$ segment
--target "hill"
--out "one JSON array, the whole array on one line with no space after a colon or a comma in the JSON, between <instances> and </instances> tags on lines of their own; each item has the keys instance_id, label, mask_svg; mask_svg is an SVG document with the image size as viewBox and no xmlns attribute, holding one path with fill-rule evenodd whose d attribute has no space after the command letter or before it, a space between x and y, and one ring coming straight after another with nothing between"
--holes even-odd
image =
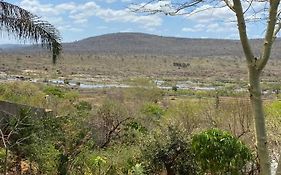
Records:
<instances>
[{"instance_id":1,"label":"hill","mask_svg":"<svg viewBox=\"0 0 281 175\"><path fill-rule=\"evenodd\" d=\"M120 55L127 54L133 55L136 54L159 55L183 55L192 57L221 56L243 56L242 48L239 40L235 40L213 39L198 39L188 38L166 37L148 34L140 33L114 33L93 37L87 38L82 40L70 43L63 43L64 52L73 54L74 53L81 54L85 53L98 54L116 54ZM19 52L31 52L35 51L37 52L39 48L35 46L31 47L18 48L11 47L5 49L6 51ZM272 56L277 59L279 56L278 52L281 48L281 41L277 40L273 49ZM256 39L251 41L252 46L253 44L254 52L259 53L260 46L262 45L262 40Z\"/></svg>"},{"instance_id":2,"label":"hill","mask_svg":"<svg viewBox=\"0 0 281 175\"><path fill-rule=\"evenodd\" d=\"M103 53L126 54L142 54L165 55L178 55L201 56L226 55L236 50L237 46L239 47L239 42L237 41L222 40L210 39L193 39L183 38L169 37L165 37L154 35L139 33L116 33L114 34L109 34L85 39L72 43L64 44L65 51L86 52Z\"/></svg>"}]
</instances>

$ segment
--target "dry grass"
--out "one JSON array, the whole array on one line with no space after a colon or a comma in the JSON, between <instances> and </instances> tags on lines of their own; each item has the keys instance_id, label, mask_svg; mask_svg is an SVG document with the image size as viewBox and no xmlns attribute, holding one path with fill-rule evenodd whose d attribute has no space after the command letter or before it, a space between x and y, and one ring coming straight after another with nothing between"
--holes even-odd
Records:
<instances>
[{"instance_id":1,"label":"dry grass","mask_svg":"<svg viewBox=\"0 0 281 175\"><path fill-rule=\"evenodd\" d=\"M0 58L1 63L0 70L9 74L17 74L40 78L47 78L63 77L72 79L85 80L100 82L121 82L133 77L147 77L155 79L176 80L195 80L211 82L216 80L221 81L229 80L234 81L247 81L247 71L245 61L240 58L217 57L201 58L192 58L180 56L173 56L133 55L105 55L77 54L76 55L64 54L57 65L52 65L49 55L41 53L34 55L2 54ZM281 61L277 60L274 60L269 62L263 76L268 81L279 81L281 73L280 67L281 65ZM174 63L184 63L189 66L184 67L174 66Z\"/></svg>"}]
</instances>

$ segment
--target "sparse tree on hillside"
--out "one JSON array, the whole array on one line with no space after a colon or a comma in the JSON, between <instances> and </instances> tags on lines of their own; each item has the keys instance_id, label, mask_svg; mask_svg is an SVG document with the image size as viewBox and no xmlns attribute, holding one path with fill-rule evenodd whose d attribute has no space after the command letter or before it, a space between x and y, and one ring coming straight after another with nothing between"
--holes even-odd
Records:
<instances>
[{"instance_id":1,"label":"sparse tree on hillside","mask_svg":"<svg viewBox=\"0 0 281 175\"><path fill-rule=\"evenodd\" d=\"M56 60L62 49L60 42L60 38L59 33L54 26L45 21L41 20L39 17L20 7L1 0L0 1L0 31L14 34L17 39L23 40L28 39L37 43L41 43L42 47L46 47L52 51L52 56L54 64Z\"/></svg>"},{"instance_id":2,"label":"sparse tree on hillside","mask_svg":"<svg viewBox=\"0 0 281 175\"><path fill-rule=\"evenodd\" d=\"M130 7L132 11L150 14L163 13L166 15L190 15L195 13L199 13L210 8L227 8L228 10L233 12L234 18L236 15L236 21L238 28L240 39L248 66L249 78L249 92L254 114L258 154L261 167L261 175L270 175L271 173L269 150L268 151L266 128L264 110L262 100L262 92L260 84L260 79L262 72L270 57L271 53L271 48L281 28L280 16L281 18L281 11L279 8L280 0L184 0L180 1L176 0L151 0L137 4L132 4ZM253 5L258 3L263 3L263 9L259 11L253 11L253 13L260 13L263 15L254 15L255 19L253 20L267 20L267 25L265 31L264 41L261 50L260 56L255 55L249 41L247 29L247 21L252 19L247 16L248 11L253 9ZM279 165L277 169L277 174L281 175L281 161L279 161Z\"/></svg>"}]
</instances>

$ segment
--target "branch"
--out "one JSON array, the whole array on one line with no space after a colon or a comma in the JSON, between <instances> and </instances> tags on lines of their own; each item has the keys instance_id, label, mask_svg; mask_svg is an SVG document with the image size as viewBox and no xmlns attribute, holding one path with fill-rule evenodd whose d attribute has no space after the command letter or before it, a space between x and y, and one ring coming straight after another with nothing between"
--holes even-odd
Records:
<instances>
[{"instance_id":1,"label":"branch","mask_svg":"<svg viewBox=\"0 0 281 175\"><path fill-rule=\"evenodd\" d=\"M163 13L166 15L174 16L175 15L182 15L189 14L192 12L186 13L188 12L179 13L185 9L189 9L190 8L195 7L199 4L204 2L204 0L186 0L185 2L177 3L171 1L167 1L167 3L163 5L159 4L160 6L155 8L151 8L148 6L155 3L157 6L156 2L166 2L162 0L151 0L146 3L137 4L133 4L129 7L127 8L133 12L145 13L150 15L159 13ZM166 11L165 9L162 9L162 7L166 7ZM209 1L212 2L216 0L214 0Z\"/></svg>"},{"instance_id":2,"label":"branch","mask_svg":"<svg viewBox=\"0 0 281 175\"><path fill-rule=\"evenodd\" d=\"M246 25L244 17L244 14L241 2L240 0L235 0L233 1L234 5L234 9L236 14L238 26L239 33L240 39L245 55L248 65L252 65L252 64L255 60L254 55L251 48L247 34Z\"/></svg>"},{"instance_id":3,"label":"branch","mask_svg":"<svg viewBox=\"0 0 281 175\"><path fill-rule=\"evenodd\" d=\"M247 8L243 13L244 14L251 8L253 1L254 0L251 0L249 3L249 4Z\"/></svg>"},{"instance_id":4,"label":"branch","mask_svg":"<svg viewBox=\"0 0 281 175\"><path fill-rule=\"evenodd\" d=\"M228 8L234 12L235 12L233 4L230 3L229 0L224 0L225 4L229 7Z\"/></svg>"},{"instance_id":5,"label":"branch","mask_svg":"<svg viewBox=\"0 0 281 175\"><path fill-rule=\"evenodd\" d=\"M196 0L193 2L188 2L184 3L178 7L174 13L176 14L180 11L187 8L192 7L202 2L204 0Z\"/></svg>"},{"instance_id":6,"label":"branch","mask_svg":"<svg viewBox=\"0 0 281 175\"><path fill-rule=\"evenodd\" d=\"M265 66L270 56L272 45L274 40L274 36L275 32L279 32L278 31L277 29L274 33L276 22L277 22L277 13L280 0L271 0L270 3L269 15L269 19L267 27L267 30L264 42L264 46L262 56L259 61L258 68L259 71L261 71Z\"/></svg>"},{"instance_id":7,"label":"branch","mask_svg":"<svg viewBox=\"0 0 281 175\"><path fill-rule=\"evenodd\" d=\"M4 147L7 148L7 147L4 134L3 133L1 128L0 131L1 137Z\"/></svg>"},{"instance_id":8,"label":"branch","mask_svg":"<svg viewBox=\"0 0 281 175\"><path fill-rule=\"evenodd\" d=\"M113 126L113 127L108 133L106 137L107 137L105 142L100 146L100 148L104 148L110 143L113 136L113 135L119 127L119 126L125 122L126 121L130 119L130 117L129 117L127 118L126 118L120 121L115 125L117 126Z\"/></svg>"},{"instance_id":9,"label":"branch","mask_svg":"<svg viewBox=\"0 0 281 175\"><path fill-rule=\"evenodd\" d=\"M279 21L273 35L273 43L276 39L277 37L277 35L281 29L281 21Z\"/></svg>"}]
</instances>

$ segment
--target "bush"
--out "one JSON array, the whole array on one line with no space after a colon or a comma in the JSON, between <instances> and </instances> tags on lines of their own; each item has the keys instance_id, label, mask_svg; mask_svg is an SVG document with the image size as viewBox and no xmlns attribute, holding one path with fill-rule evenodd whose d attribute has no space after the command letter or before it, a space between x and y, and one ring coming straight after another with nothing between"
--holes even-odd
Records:
<instances>
[{"instance_id":1,"label":"bush","mask_svg":"<svg viewBox=\"0 0 281 175\"><path fill-rule=\"evenodd\" d=\"M142 159L141 157L142 163L147 174L156 174L162 171L167 171L167 175L181 174L188 175L192 175L196 174L196 165L194 161L194 156L191 151L189 142L187 136L184 135L185 131L182 131L173 127L169 127L167 131L162 132L154 134L149 138L144 140L145 146L141 149Z\"/></svg>"},{"instance_id":2,"label":"bush","mask_svg":"<svg viewBox=\"0 0 281 175\"><path fill-rule=\"evenodd\" d=\"M95 117L94 118L93 125L94 131L96 134L96 142L99 147L104 148L108 147L114 141L118 142L122 141L120 139L123 134L124 129L129 121L130 117L131 118L125 106L113 100L106 99L102 105L98 109Z\"/></svg>"},{"instance_id":3,"label":"bush","mask_svg":"<svg viewBox=\"0 0 281 175\"><path fill-rule=\"evenodd\" d=\"M174 85L173 87L172 85L172 90L175 91L179 90L178 89L178 86Z\"/></svg>"},{"instance_id":4,"label":"bush","mask_svg":"<svg viewBox=\"0 0 281 175\"><path fill-rule=\"evenodd\" d=\"M245 171L246 165L252 158L252 154L249 148L239 140L227 132L226 131L222 131L218 129L211 129L194 135L192 139L192 150L195 155L195 159L200 169L201 173L222 174L227 174L229 173L235 175L241 174Z\"/></svg>"},{"instance_id":5,"label":"bush","mask_svg":"<svg viewBox=\"0 0 281 175\"><path fill-rule=\"evenodd\" d=\"M65 93L62 89L55 86L47 86L44 90L44 92L48 95L53 95L59 97L59 98L63 98L65 94Z\"/></svg>"},{"instance_id":6,"label":"bush","mask_svg":"<svg viewBox=\"0 0 281 175\"><path fill-rule=\"evenodd\" d=\"M146 87L148 88L140 87L135 87L133 88L129 88L127 89L125 94L128 100L132 100L136 103L137 102L142 103L147 102L151 102L156 103L163 99L164 93L164 91L156 87Z\"/></svg>"},{"instance_id":7,"label":"bush","mask_svg":"<svg viewBox=\"0 0 281 175\"><path fill-rule=\"evenodd\" d=\"M158 120L164 115L164 111L158 104L152 103L148 103L144 104L144 105L142 109L142 113L148 117L150 117L154 120Z\"/></svg>"},{"instance_id":8,"label":"bush","mask_svg":"<svg viewBox=\"0 0 281 175\"><path fill-rule=\"evenodd\" d=\"M10 83L1 83L0 86L0 99L3 100L17 103L24 104L28 105L41 107L44 105L45 99L45 95L39 88L39 87L31 83L23 82L14 82Z\"/></svg>"},{"instance_id":9,"label":"bush","mask_svg":"<svg viewBox=\"0 0 281 175\"><path fill-rule=\"evenodd\" d=\"M75 105L76 109L79 111L91 111L92 110L92 106L89 102L85 101L80 101L79 103Z\"/></svg>"}]
</instances>

